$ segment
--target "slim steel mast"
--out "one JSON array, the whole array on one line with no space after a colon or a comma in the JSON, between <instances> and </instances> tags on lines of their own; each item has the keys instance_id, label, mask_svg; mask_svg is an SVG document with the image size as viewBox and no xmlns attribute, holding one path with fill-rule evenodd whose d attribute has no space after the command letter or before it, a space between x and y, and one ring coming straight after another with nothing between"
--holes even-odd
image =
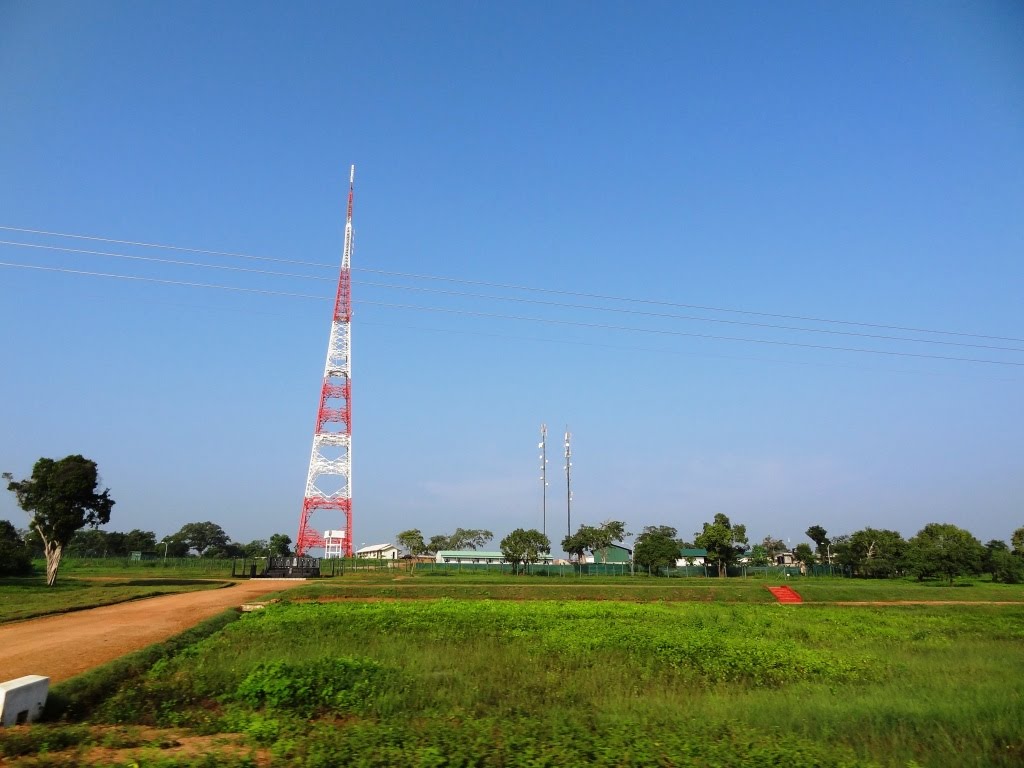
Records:
<instances>
[{"instance_id":1,"label":"slim steel mast","mask_svg":"<svg viewBox=\"0 0 1024 768\"><path fill-rule=\"evenodd\" d=\"M572 465L571 460L571 434L568 430L568 425L565 432L565 454L565 470L567 486L567 535L572 536L571 523L571 505L572 501L571 480L571 469Z\"/></svg>"},{"instance_id":2,"label":"slim steel mast","mask_svg":"<svg viewBox=\"0 0 1024 768\"><path fill-rule=\"evenodd\" d=\"M308 524L312 513L319 509L335 510L344 513L344 555L352 557L351 398L351 295L350 267L353 239L354 164L350 169L350 177L343 251L335 304L303 503L296 543L296 555L306 555L311 548L324 546L324 537Z\"/></svg>"},{"instance_id":3,"label":"slim steel mast","mask_svg":"<svg viewBox=\"0 0 1024 768\"><path fill-rule=\"evenodd\" d=\"M542 532L546 537L546 490L548 486L546 479L546 467L548 462L546 458L546 443L547 431L546 424L542 424L540 429L541 437L541 441L538 446L541 450L540 459L540 466L541 474L540 478L542 486Z\"/></svg>"}]
</instances>

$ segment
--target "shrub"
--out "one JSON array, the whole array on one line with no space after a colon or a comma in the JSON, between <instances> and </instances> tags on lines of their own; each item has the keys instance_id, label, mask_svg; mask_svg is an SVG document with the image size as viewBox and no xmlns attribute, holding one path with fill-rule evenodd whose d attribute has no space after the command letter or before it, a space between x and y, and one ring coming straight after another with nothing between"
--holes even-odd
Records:
<instances>
[{"instance_id":1,"label":"shrub","mask_svg":"<svg viewBox=\"0 0 1024 768\"><path fill-rule=\"evenodd\" d=\"M394 682L394 676L382 666L369 659L343 657L295 664L276 661L258 664L238 686L232 698L251 707L291 711L308 717L323 712L354 712L364 710L378 693Z\"/></svg>"}]
</instances>

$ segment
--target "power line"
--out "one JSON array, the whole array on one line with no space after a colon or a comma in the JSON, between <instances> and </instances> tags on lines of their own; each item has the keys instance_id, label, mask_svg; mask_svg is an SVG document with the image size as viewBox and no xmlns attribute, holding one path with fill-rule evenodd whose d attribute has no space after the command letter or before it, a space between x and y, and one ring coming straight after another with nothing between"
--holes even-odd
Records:
<instances>
[{"instance_id":1,"label":"power line","mask_svg":"<svg viewBox=\"0 0 1024 768\"><path fill-rule=\"evenodd\" d=\"M13 231L51 236L113 243L143 247L223 256L246 259L328 268L337 268L337 265L329 265L320 263L253 255L240 253L211 250L164 244L115 239L96 236L64 233L7 226L0 225L0 230Z\"/></svg>"},{"instance_id":2,"label":"power line","mask_svg":"<svg viewBox=\"0 0 1024 768\"><path fill-rule=\"evenodd\" d=\"M98 251L39 244L33 244L4 240L0 240L0 245L5 245L21 247L117 258L131 260L201 268L240 272L332 282L332 278L301 274L249 268L226 265L211 264L199 262L143 256L103 251Z\"/></svg>"},{"instance_id":3,"label":"power line","mask_svg":"<svg viewBox=\"0 0 1024 768\"><path fill-rule=\"evenodd\" d=\"M670 319L705 322L771 329L856 337L883 340L996 350L1001 351L1024 352L1024 348L1008 347L929 339L920 339L897 336L825 329L807 328L774 324L654 312L633 309L574 304L516 297L508 297L420 287L379 283L368 281L359 281L360 285L390 289L432 293L460 297L512 302L560 308L602 312L610 312L662 319Z\"/></svg>"},{"instance_id":4,"label":"power line","mask_svg":"<svg viewBox=\"0 0 1024 768\"><path fill-rule=\"evenodd\" d=\"M361 300L355 303L368 306L436 312L498 319L537 322L578 327L602 329L728 341L743 342L825 350L942 360L999 365L1020 366L1024 367L1024 362L1018 362L944 356L905 352L810 344L806 343L736 337L657 329L652 329L575 321L539 318L443 308L406 305Z\"/></svg>"},{"instance_id":5,"label":"power line","mask_svg":"<svg viewBox=\"0 0 1024 768\"><path fill-rule=\"evenodd\" d=\"M0 267L7 267L90 276L172 285L250 293L327 301L331 297L288 292L232 286L147 277L87 271L56 267L0 262Z\"/></svg>"},{"instance_id":6,"label":"power line","mask_svg":"<svg viewBox=\"0 0 1024 768\"><path fill-rule=\"evenodd\" d=\"M636 315L653 318L705 322L808 333L836 335L892 341L1017 352L1024 352L1022 348L929 339L922 339L849 331L791 326L768 323L653 312L619 307L605 307L557 302L526 298L464 292L418 286L400 285L370 281L359 281L360 285L385 289L427 293L458 297L510 302L568 309ZM310 275L199 262L65 247L0 240L1 245L67 252L189 267L211 269L330 282L332 278Z\"/></svg>"},{"instance_id":7,"label":"power line","mask_svg":"<svg viewBox=\"0 0 1024 768\"><path fill-rule=\"evenodd\" d=\"M842 320L801 315L795 315L640 298L546 288L451 277L356 267L354 271L420 280L427 280L531 292L661 306L793 320L901 331L1024 343L1024 338L1001 336L857 321ZM334 269L336 265L239 253L146 242L116 239L97 236L66 233L0 225L0 230L21 232L41 235L115 243L140 247L155 248L255 260Z\"/></svg>"},{"instance_id":8,"label":"power line","mask_svg":"<svg viewBox=\"0 0 1024 768\"><path fill-rule=\"evenodd\" d=\"M705 339L846 352L995 365L1024 367L1024 362L1005 361L861 348L811 344L787 341L759 339L615 325L501 314L458 309L397 304L364 300L353 302L365 306L432 312L508 320L535 322L567 326ZM67 268L0 262L0 267L19 268L43 271L190 287L328 301L331 297L288 292L157 278L77 270Z\"/></svg>"}]
</instances>

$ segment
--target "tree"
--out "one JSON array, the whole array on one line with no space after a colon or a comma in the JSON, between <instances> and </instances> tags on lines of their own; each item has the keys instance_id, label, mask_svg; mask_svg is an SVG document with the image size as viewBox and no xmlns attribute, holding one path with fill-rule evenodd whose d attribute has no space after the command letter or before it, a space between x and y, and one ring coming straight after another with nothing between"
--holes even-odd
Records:
<instances>
[{"instance_id":1,"label":"tree","mask_svg":"<svg viewBox=\"0 0 1024 768\"><path fill-rule=\"evenodd\" d=\"M993 581L1010 584L1019 584L1024 582L1024 559L1013 554L1007 549L998 550L992 554L988 568L988 572L992 574Z\"/></svg>"},{"instance_id":2,"label":"tree","mask_svg":"<svg viewBox=\"0 0 1024 768\"><path fill-rule=\"evenodd\" d=\"M418 556L427 553L428 546L424 541L422 532L418 529L410 529L397 534L396 539L399 545L407 551L413 556Z\"/></svg>"},{"instance_id":3,"label":"tree","mask_svg":"<svg viewBox=\"0 0 1024 768\"><path fill-rule=\"evenodd\" d=\"M269 555L272 557L288 557L292 555L292 541L289 535L277 533L271 535L268 543Z\"/></svg>"},{"instance_id":4,"label":"tree","mask_svg":"<svg viewBox=\"0 0 1024 768\"><path fill-rule=\"evenodd\" d=\"M467 529L457 528L455 532L448 538L448 549L459 550L469 549L476 550L484 546L493 539L493 532L483 529Z\"/></svg>"},{"instance_id":5,"label":"tree","mask_svg":"<svg viewBox=\"0 0 1024 768\"><path fill-rule=\"evenodd\" d=\"M581 526L579 530L574 534L570 534L563 538L561 545L564 551L572 558L574 557L577 563L582 563L584 554L590 543L591 537L589 533L585 528L589 528L589 526Z\"/></svg>"},{"instance_id":6,"label":"tree","mask_svg":"<svg viewBox=\"0 0 1024 768\"><path fill-rule=\"evenodd\" d=\"M669 526L646 526L637 538L634 547L634 563L641 568L645 568L656 574L660 574L662 568L675 566L680 554L680 548L676 529Z\"/></svg>"},{"instance_id":7,"label":"tree","mask_svg":"<svg viewBox=\"0 0 1024 768\"><path fill-rule=\"evenodd\" d=\"M213 548L224 551L229 542L229 537L219 525L209 521L185 524L172 538L177 539L185 543L189 550L195 550L201 557L209 549Z\"/></svg>"},{"instance_id":8,"label":"tree","mask_svg":"<svg viewBox=\"0 0 1024 768\"><path fill-rule=\"evenodd\" d=\"M882 578L895 576L902 572L905 565L907 543L899 532L883 529L866 528L846 536L836 537L833 542L833 556L840 564L853 570L860 576Z\"/></svg>"},{"instance_id":9,"label":"tree","mask_svg":"<svg viewBox=\"0 0 1024 768\"><path fill-rule=\"evenodd\" d=\"M761 546L764 550L769 561L774 562L777 555L787 550L786 542L768 535L763 540Z\"/></svg>"},{"instance_id":10,"label":"tree","mask_svg":"<svg viewBox=\"0 0 1024 768\"><path fill-rule=\"evenodd\" d=\"M9 576L30 575L32 571L32 558L31 551L13 524L6 520L0 520L0 576Z\"/></svg>"},{"instance_id":11,"label":"tree","mask_svg":"<svg viewBox=\"0 0 1024 768\"><path fill-rule=\"evenodd\" d=\"M718 562L719 576L724 578L727 574L727 566L735 561L745 550L748 543L745 526L740 524L733 525L725 514L717 513L712 523L704 523L702 532L696 536L695 543L708 551L709 555Z\"/></svg>"},{"instance_id":12,"label":"tree","mask_svg":"<svg viewBox=\"0 0 1024 768\"><path fill-rule=\"evenodd\" d=\"M755 566L767 566L770 562L766 547L762 544L757 544L752 547L751 552L751 564Z\"/></svg>"},{"instance_id":13,"label":"tree","mask_svg":"<svg viewBox=\"0 0 1024 768\"><path fill-rule=\"evenodd\" d=\"M1013 532L1011 540L1013 548L1013 554L1020 556L1024 556L1024 527L1022 527L1017 529Z\"/></svg>"},{"instance_id":14,"label":"tree","mask_svg":"<svg viewBox=\"0 0 1024 768\"><path fill-rule=\"evenodd\" d=\"M518 528L506 536L499 545L505 560L512 564L517 573L519 564L525 565L539 561L542 554L550 553L550 541L548 537L536 529L527 529Z\"/></svg>"},{"instance_id":15,"label":"tree","mask_svg":"<svg viewBox=\"0 0 1024 768\"><path fill-rule=\"evenodd\" d=\"M267 540L258 539L250 542L242 547L243 557L250 559L267 556L269 546Z\"/></svg>"},{"instance_id":16,"label":"tree","mask_svg":"<svg viewBox=\"0 0 1024 768\"><path fill-rule=\"evenodd\" d=\"M816 545L818 555L822 562L830 562L829 551L829 546L831 542L827 535L827 531L822 526L814 525L809 527L805 533Z\"/></svg>"},{"instance_id":17,"label":"tree","mask_svg":"<svg viewBox=\"0 0 1024 768\"><path fill-rule=\"evenodd\" d=\"M140 529L133 529L124 535L124 554L127 555L134 551L143 552L155 552L156 548L156 539L155 532L151 531L144 531Z\"/></svg>"},{"instance_id":18,"label":"tree","mask_svg":"<svg viewBox=\"0 0 1024 768\"><path fill-rule=\"evenodd\" d=\"M47 566L47 585L54 586L63 551L76 531L88 525L94 527L109 522L111 510L115 502L109 497L109 488L97 493L98 475L96 463L79 455L71 455L59 460L41 458L35 463L31 478L15 482L9 472L2 476L8 480L8 490L14 493L20 507L30 515L30 526L37 531L43 543Z\"/></svg>"},{"instance_id":19,"label":"tree","mask_svg":"<svg viewBox=\"0 0 1024 768\"><path fill-rule=\"evenodd\" d=\"M991 540L984 545L982 556L982 571L991 574L993 582L1009 583L1014 584L1024 582L1024 559L1011 553L1010 549L1004 541L998 540Z\"/></svg>"},{"instance_id":20,"label":"tree","mask_svg":"<svg viewBox=\"0 0 1024 768\"><path fill-rule=\"evenodd\" d=\"M426 553L435 554L441 551L453 549L450 545L450 541L448 536L442 535L441 534L432 536L426 545Z\"/></svg>"},{"instance_id":21,"label":"tree","mask_svg":"<svg viewBox=\"0 0 1024 768\"><path fill-rule=\"evenodd\" d=\"M609 520L597 526L581 525L575 534L567 535L562 542L563 550L571 555L575 555L577 562L582 562L585 550L589 550L595 555L595 561L607 562L608 550L613 543L621 542L628 534L625 529L625 523L621 521Z\"/></svg>"},{"instance_id":22,"label":"tree","mask_svg":"<svg viewBox=\"0 0 1024 768\"><path fill-rule=\"evenodd\" d=\"M794 551L794 557L796 561L809 568L815 563L815 554L809 544L801 543L797 545Z\"/></svg>"},{"instance_id":23,"label":"tree","mask_svg":"<svg viewBox=\"0 0 1024 768\"><path fill-rule=\"evenodd\" d=\"M65 554L72 557L91 558L103 558L107 556L110 546L107 532L96 529L86 529L75 532L65 549Z\"/></svg>"},{"instance_id":24,"label":"tree","mask_svg":"<svg viewBox=\"0 0 1024 768\"><path fill-rule=\"evenodd\" d=\"M215 544L207 548L202 552L201 557L211 559L223 559L242 558L246 557L245 548L240 544L232 541L228 541L222 544Z\"/></svg>"},{"instance_id":25,"label":"tree","mask_svg":"<svg viewBox=\"0 0 1024 768\"><path fill-rule=\"evenodd\" d=\"M930 576L945 576L951 584L956 576L979 572L981 565L983 547L971 533L952 524L930 523L908 541L907 558L909 570L920 579Z\"/></svg>"},{"instance_id":26,"label":"tree","mask_svg":"<svg viewBox=\"0 0 1024 768\"><path fill-rule=\"evenodd\" d=\"M449 536L441 535L433 535L422 550L424 554L431 554L446 550L463 550L470 549L475 550L484 546L493 539L493 532L483 529L469 529L457 528L455 532ZM402 533L408 533L419 532L413 529Z\"/></svg>"},{"instance_id":27,"label":"tree","mask_svg":"<svg viewBox=\"0 0 1024 768\"><path fill-rule=\"evenodd\" d=\"M184 558L188 556L190 548L188 543L177 534L166 537L158 544L163 547L163 553L166 557L177 558Z\"/></svg>"},{"instance_id":28,"label":"tree","mask_svg":"<svg viewBox=\"0 0 1024 768\"><path fill-rule=\"evenodd\" d=\"M587 546L595 556L595 562L599 554L602 563L607 563L608 550L613 543L622 542L627 534L624 521L608 520L595 527L590 527L591 540Z\"/></svg>"}]
</instances>

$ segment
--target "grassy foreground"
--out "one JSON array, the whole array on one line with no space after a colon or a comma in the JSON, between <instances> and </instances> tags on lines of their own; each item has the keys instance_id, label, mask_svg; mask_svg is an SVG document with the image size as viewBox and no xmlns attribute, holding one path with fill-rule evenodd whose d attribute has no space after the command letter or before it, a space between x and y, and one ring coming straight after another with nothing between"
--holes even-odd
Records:
<instances>
[{"instance_id":1,"label":"grassy foreground","mask_svg":"<svg viewBox=\"0 0 1024 768\"><path fill-rule=\"evenodd\" d=\"M172 578L158 578L136 579L114 578L99 580L61 576L53 587L47 587L44 576L0 579L0 623L26 619L52 614L62 613L168 594L224 587L228 582L207 580Z\"/></svg>"},{"instance_id":2,"label":"grassy foreground","mask_svg":"<svg viewBox=\"0 0 1024 768\"><path fill-rule=\"evenodd\" d=\"M35 726L14 737L0 732L0 751L14 765L81 764L111 728L143 729L151 740L130 754L140 765L453 766L845 766L1016 766L1024 762L1024 606L785 607L753 604L440 599L415 601L279 604L241 619L127 679L93 708L81 725ZM166 745L183 738L207 738L203 757L182 755ZM50 755L29 756L22 745L34 735L53 744Z\"/></svg>"}]
</instances>

